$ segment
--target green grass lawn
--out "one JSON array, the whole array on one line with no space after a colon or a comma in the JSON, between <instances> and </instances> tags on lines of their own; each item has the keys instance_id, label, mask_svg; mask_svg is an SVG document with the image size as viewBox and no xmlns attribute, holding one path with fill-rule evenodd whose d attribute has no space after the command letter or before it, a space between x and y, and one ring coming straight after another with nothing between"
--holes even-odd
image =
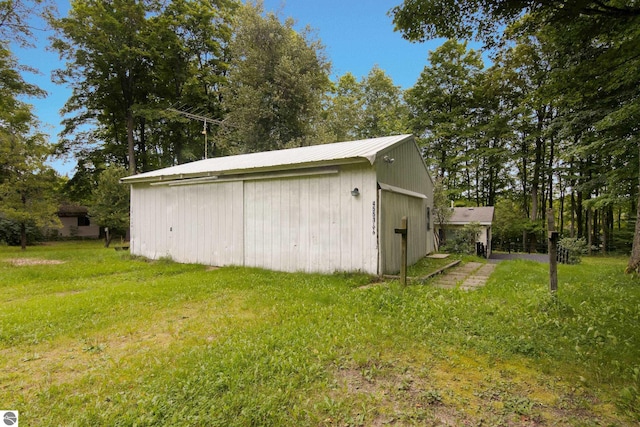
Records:
<instances>
[{"instance_id":1,"label":"green grass lawn","mask_svg":"<svg viewBox=\"0 0 640 427\"><path fill-rule=\"evenodd\" d=\"M485 288L470 292L415 285L404 288L392 281L362 288L372 280L367 276L289 274L242 268L211 269L197 265L181 265L166 261L149 262L91 243L63 243L29 248L26 253L14 248L0 247L0 409L19 410L21 426L88 425L298 426L303 425L428 425L583 426L636 425L640 420L640 279L624 275L625 258L586 258L581 265L559 267L559 291L557 301L548 295L548 265L514 261L500 263ZM427 260L420 265L420 273L429 269Z\"/></svg>"}]
</instances>

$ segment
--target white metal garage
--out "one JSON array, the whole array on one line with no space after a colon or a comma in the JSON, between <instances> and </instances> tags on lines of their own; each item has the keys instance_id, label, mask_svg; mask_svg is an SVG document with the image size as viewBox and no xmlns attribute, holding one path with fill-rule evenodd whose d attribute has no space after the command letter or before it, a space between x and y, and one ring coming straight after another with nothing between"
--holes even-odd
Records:
<instances>
[{"instance_id":1,"label":"white metal garage","mask_svg":"<svg viewBox=\"0 0 640 427\"><path fill-rule=\"evenodd\" d=\"M179 262L213 265L242 265L285 271L325 272L360 271L371 274L396 273L400 268L400 236L394 233L404 215L409 218L408 256L411 264L434 249L434 237L431 228L432 182L412 135L387 137L209 159L127 177L121 181L131 185L131 253L155 259L167 256Z\"/></svg>"}]
</instances>

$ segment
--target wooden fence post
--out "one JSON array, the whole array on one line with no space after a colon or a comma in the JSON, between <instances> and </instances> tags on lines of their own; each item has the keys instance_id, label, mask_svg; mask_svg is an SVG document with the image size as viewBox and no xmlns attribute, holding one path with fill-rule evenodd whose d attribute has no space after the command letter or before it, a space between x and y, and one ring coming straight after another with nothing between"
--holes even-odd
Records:
<instances>
[{"instance_id":1,"label":"wooden fence post","mask_svg":"<svg viewBox=\"0 0 640 427\"><path fill-rule=\"evenodd\" d=\"M402 239L401 254L401 268L400 273L402 285L407 286L407 241L408 223L407 216L403 216L401 222L401 228L396 228L395 231L396 234L401 234Z\"/></svg>"},{"instance_id":2,"label":"wooden fence post","mask_svg":"<svg viewBox=\"0 0 640 427\"><path fill-rule=\"evenodd\" d=\"M555 229L554 218L554 213L553 209L547 209L548 231L548 249L549 259L550 291L552 295L555 295L557 291L557 250L559 234Z\"/></svg>"}]
</instances>

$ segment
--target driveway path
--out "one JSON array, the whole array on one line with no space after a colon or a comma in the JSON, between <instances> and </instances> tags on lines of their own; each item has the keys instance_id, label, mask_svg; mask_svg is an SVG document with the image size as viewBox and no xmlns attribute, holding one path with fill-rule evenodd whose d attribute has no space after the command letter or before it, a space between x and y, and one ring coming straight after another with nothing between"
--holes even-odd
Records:
<instances>
[{"instance_id":1,"label":"driveway path","mask_svg":"<svg viewBox=\"0 0 640 427\"><path fill-rule=\"evenodd\" d=\"M498 253L492 252L492 253L488 261L492 263L496 263L505 260L511 260L522 259L535 261L543 263L549 263L549 258L548 254L541 254L519 253Z\"/></svg>"},{"instance_id":2,"label":"driveway path","mask_svg":"<svg viewBox=\"0 0 640 427\"><path fill-rule=\"evenodd\" d=\"M453 268L437 278L433 283L434 286L449 289L458 288L464 290L473 290L485 285L489 277L495 268L495 264L488 264L473 262L468 262L458 267Z\"/></svg>"}]
</instances>

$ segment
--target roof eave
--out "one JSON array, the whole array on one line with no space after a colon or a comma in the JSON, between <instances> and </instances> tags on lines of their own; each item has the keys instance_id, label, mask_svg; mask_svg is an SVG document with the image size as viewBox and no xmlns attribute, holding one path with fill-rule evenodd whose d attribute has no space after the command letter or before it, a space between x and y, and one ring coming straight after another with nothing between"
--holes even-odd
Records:
<instances>
[{"instance_id":1,"label":"roof eave","mask_svg":"<svg viewBox=\"0 0 640 427\"><path fill-rule=\"evenodd\" d=\"M119 183L126 184L149 183L160 182L170 180L174 181L180 179L186 180L191 179L216 176L221 177L232 175L249 175L259 173L278 171L287 171L319 167L344 165L349 164L370 163L369 157L354 157L351 158L328 160L310 162L287 165L277 165L265 167L244 168L220 171L212 171L163 175L137 178L137 175L121 178Z\"/></svg>"}]
</instances>

